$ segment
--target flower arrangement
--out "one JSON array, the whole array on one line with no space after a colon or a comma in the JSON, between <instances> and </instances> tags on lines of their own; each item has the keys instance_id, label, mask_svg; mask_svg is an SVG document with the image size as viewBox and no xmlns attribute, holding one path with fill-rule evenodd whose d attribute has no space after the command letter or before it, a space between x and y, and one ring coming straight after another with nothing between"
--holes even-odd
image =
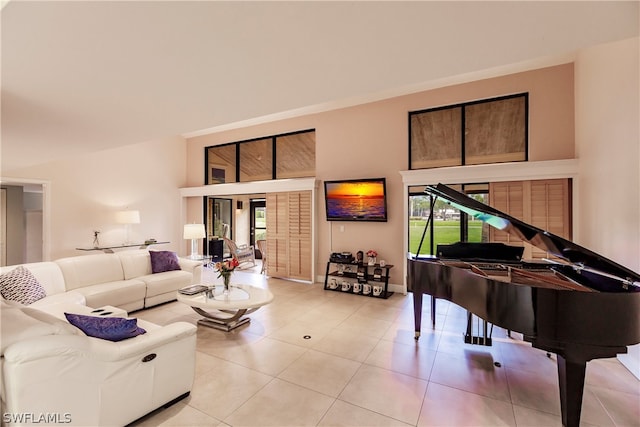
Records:
<instances>
[{"instance_id":1,"label":"flower arrangement","mask_svg":"<svg viewBox=\"0 0 640 427\"><path fill-rule=\"evenodd\" d=\"M375 250L368 250L366 253L367 257L375 257L373 258L377 257L378 254L377 253Z\"/></svg>"},{"instance_id":2,"label":"flower arrangement","mask_svg":"<svg viewBox=\"0 0 640 427\"><path fill-rule=\"evenodd\" d=\"M226 290L229 286L230 277L236 267L240 264L236 258L232 258L232 259L225 261L215 263L214 269L219 273L217 277L219 278L222 277L224 284Z\"/></svg>"}]
</instances>

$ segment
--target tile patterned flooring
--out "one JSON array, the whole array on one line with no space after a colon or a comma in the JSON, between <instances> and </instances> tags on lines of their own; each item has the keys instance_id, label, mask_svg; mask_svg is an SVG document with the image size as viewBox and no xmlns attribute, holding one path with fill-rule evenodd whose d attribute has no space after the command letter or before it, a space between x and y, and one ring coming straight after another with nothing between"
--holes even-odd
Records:
<instances>
[{"instance_id":1,"label":"tile patterned flooring","mask_svg":"<svg viewBox=\"0 0 640 427\"><path fill-rule=\"evenodd\" d=\"M168 408L159 410L136 422L135 426L516 426L561 426L559 397L555 357L532 347L515 334L510 339L501 328L494 327L492 347L473 346L462 343L462 333L466 324L465 311L454 304L438 300L436 330L430 328L430 304L426 304L421 339L414 341L412 296L396 294L385 300L325 291L321 283L307 284L280 280L242 271L234 273L233 281L269 288L275 295L274 301L251 315L251 323L228 333L199 326L197 334L196 376L191 395ZM640 426L640 382L614 358L588 362L581 426ZM195 323L199 316L184 304L172 302L131 315L159 324L183 321ZM206 271L204 282L217 282L214 272Z\"/></svg>"}]
</instances>

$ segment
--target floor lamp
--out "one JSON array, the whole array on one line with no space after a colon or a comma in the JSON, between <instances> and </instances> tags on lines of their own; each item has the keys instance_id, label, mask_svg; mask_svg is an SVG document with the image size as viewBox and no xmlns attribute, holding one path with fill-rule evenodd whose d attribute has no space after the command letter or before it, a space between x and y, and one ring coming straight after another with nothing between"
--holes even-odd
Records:
<instances>
[{"instance_id":1,"label":"floor lamp","mask_svg":"<svg viewBox=\"0 0 640 427\"><path fill-rule=\"evenodd\" d=\"M125 240L124 245L130 244L130 230L131 224L136 224L140 223L140 215L138 210L126 210L122 211L116 212L116 222L125 225Z\"/></svg>"},{"instance_id":2,"label":"floor lamp","mask_svg":"<svg viewBox=\"0 0 640 427\"><path fill-rule=\"evenodd\" d=\"M197 241L198 239L202 239L206 237L204 224L185 224L184 227L183 239L191 239L191 253L190 258L195 260L199 258Z\"/></svg>"}]
</instances>

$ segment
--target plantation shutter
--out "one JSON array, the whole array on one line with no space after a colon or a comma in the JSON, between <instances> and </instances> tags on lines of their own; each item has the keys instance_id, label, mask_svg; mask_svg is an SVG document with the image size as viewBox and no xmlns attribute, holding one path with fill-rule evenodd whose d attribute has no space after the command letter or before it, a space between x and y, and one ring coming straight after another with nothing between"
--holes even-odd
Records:
<instances>
[{"instance_id":1,"label":"plantation shutter","mask_svg":"<svg viewBox=\"0 0 640 427\"><path fill-rule=\"evenodd\" d=\"M266 208L267 216L266 220L267 228L267 271L270 276L277 277L287 277L287 261L288 253L287 249L288 221L288 198L286 193L268 193L266 200Z\"/></svg>"},{"instance_id":2,"label":"plantation shutter","mask_svg":"<svg viewBox=\"0 0 640 427\"><path fill-rule=\"evenodd\" d=\"M571 188L569 179L553 179L551 180L519 181L490 183L489 190L489 204L499 210L527 223L567 239L571 239ZM490 241L525 247L525 251L523 255L524 259L538 259L550 257L551 255L529 244L525 244L522 240L492 227L490 231Z\"/></svg>"},{"instance_id":3,"label":"plantation shutter","mask_svg":"<svg viewBox=\"0 0 640 427\"><path fill-rule=\"evenodd\" d=\"M547 180L531 181L531 224L537 227L559 236L571 240L571 229L570 188L568 179L556 179L554 180ZM535 247L532 247L532 258L541 258L550 257L551 255Z\"/></svg>"},{"instance_id":4,"label":"plantation shutter","mask_svg":"<svg viewBox=\"0 0 640 427\"><path fill-rule=\"evenodd\" d=\"M311 281L312 267L311 250L312 246L311 233L311 191L272 193L267 195L267 239L268 261L267 270L270 276Z\"/></svg>"},{"instance_id":5,"label":"plantation shutter","mask_svg":"<svg viewBox=\"0 0 640 427\"><path fill-rule=\"evenodd\" d=\"M295 192L289 193L289 277L302 280L311 280L311 192L305 191L303 192Z\"/></svg>"},{"instance_id":6,"label":"plantation shutter","mask_svg":"<svg viewBox=\"0 0 640 427\"><path fill-rule=\"evenodd\" d=\"M512 216L525 221L525 195L524 182L518 181L516 182L501 182L489 184L489 205L499 210ZM524 244L521 239L510 235L503 231L498 230L490 226L490 241L502 243L515 246L523 246Z\"/></svg>"}]
</instances>

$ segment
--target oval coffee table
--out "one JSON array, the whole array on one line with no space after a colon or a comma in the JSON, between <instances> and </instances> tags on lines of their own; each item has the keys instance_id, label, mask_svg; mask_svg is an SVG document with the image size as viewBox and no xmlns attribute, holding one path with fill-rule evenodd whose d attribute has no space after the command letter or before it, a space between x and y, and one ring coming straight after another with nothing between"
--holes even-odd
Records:
<instances>
[{"instance_id":1,"label":"oval coffee table","mask_svg":"<svg viewBox=\"0 0 640 427\"><path fill-rule=\"evenodd\" d=\"M190 306L196 312L205 318L198 320L198 324L222 330L227 332L249 322L250 318L244 316L253 312L272 301L274 297L269 290L249 285L231 285L228 294L224 294L224 288L221 284L206 291L193 295L184 295L178 292L177 300Z\"/></svg>"}]
</instances>

